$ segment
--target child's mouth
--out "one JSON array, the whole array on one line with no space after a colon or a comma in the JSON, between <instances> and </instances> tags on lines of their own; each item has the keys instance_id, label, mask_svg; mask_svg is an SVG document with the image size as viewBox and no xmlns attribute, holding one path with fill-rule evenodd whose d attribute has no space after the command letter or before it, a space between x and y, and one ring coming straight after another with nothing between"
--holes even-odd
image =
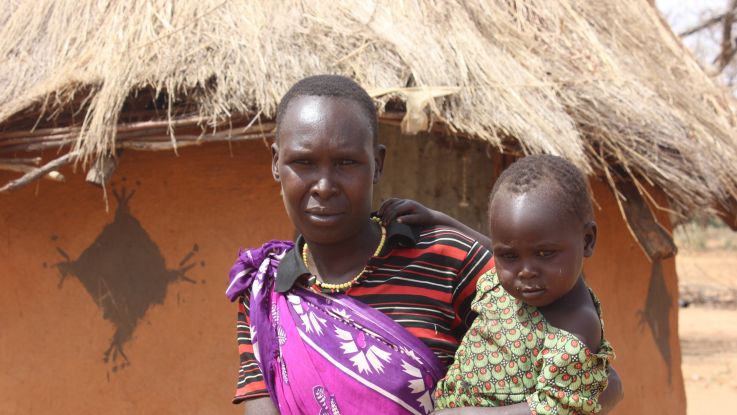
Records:
<instances>
[{"instance_id":1,"label":"child's mouth","mask_svg":"<svg viewBox=\"0 0 737 415\"><path fill-rule=\"evenodd\" d=\"M545 288L541 287L524 287L519 290L520 294L525 298L534 298L544 294L545 290Z\"/></svg>"}]
</instances>

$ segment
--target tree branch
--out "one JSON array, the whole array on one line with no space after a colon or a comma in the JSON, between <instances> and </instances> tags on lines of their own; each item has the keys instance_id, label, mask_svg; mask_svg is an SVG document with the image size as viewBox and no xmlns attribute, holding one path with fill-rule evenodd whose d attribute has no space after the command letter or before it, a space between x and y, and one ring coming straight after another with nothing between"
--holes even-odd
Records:
<instances>
[{"instance_id":1,"label":"tree branch","mask_svg":"<svg viewBox=\"0 0 737 415\"><path fill-rule=\"evenodd\" d=\"M718 73L721 73L733 58L736 52L734 46L732 36L732 29L735 19L735 9L737 9L737 0L730 0L730 1L727 11L724 15L722 20L723 24L722 29L722 34L721 51L716 60Z\"/></svg>"},{"instance_id":2,"label":"tree branch","mask_svg":"<svg viewBox=\"0 0 737 415\"><path fill-rule=\"evenodd\" d=\"M700 31L710 27L720 22L724 19L726 13L722 13L712 17L702 22L691 28L679 33L679 37L686 37L694 34Z\"/></svg>"}]
</instances>

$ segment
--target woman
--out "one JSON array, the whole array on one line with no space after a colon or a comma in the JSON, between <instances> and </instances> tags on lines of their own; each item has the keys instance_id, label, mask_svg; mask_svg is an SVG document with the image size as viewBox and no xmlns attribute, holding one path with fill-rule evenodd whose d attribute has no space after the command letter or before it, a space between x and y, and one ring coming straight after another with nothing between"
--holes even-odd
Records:
<instances>
[{"instance_id":1,"label":"woman","mask_svg":"<svg viewBox=\"0 0 737 415\"><path fill-rule=\"evenodd\" d=\"M245 401L248 414L295 413L345 414L356 413L429 413L432 409L430 393L450 362L460 340L474 317L470 307L478 277L490 268L490 252L477 242L452 228L436 227L418 228L396 223L387 226L370 218L373 185L380 179L386 148L378 144L375 108L368 94L350 79L338 76L315 76L297 82L283 98L278 109L276 139L272 147L272 174L281 187L287 214L300 235L296 243L275 240L258 249L242 251L232 271L227 294L231 300L239 299L239 345L241 368L235 402Z\"/></svg>"}]
</instances>

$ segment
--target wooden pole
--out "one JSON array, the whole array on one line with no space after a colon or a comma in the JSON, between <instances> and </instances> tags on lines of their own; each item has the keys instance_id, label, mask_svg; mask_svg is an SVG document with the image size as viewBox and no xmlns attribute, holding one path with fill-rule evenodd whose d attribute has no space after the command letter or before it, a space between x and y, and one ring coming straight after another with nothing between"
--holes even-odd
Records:
<instances>
[{"instance_id":1,"label":"wooden pole","mask_svg":"<svg viewBox=\"0 0 737 415\"><path fill-rule=\"evenodd\" d=\"M1 188L0 189L0 193L8 192L28 184L45 175L55 170L64 165L71 163L80 153L78 150L73 152L70 152L40 167L34 169L28 172L19 178L11 181Z\"/></svg>"}]
</instances>

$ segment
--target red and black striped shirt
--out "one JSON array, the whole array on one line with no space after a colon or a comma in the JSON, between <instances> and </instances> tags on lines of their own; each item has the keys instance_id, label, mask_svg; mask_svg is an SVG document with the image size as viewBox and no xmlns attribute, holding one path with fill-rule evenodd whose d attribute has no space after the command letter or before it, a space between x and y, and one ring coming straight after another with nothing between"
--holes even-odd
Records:
<instances>
[{"instance_id":1,"label":"red and black striped shirt","mask_svg":"<svg viewBox=\"0 0 737 415\"><path fill-rule=\"evenodd\" d=\"M428 345L444 364L450 365L459 342L475 316L470 308L479 276L491 268L491 253L479 243L455 229L444 227L417 228L398 223L389 224L386 246L382 252L369 260L366 276L345 293L384 313ZM247 298L240 298L239 303L237 330L238 347L240 355L240 368L236 392L233 402L238 403L246 399L268 396L261 372L255 359L251 342ZM289 290L298 279L309 273L299 254L301 248L292 250L285 255L277 271L276 290L283 292ZM296 243L300 248L303 242L300 237Z\"/></svg>"}]
</instances>

